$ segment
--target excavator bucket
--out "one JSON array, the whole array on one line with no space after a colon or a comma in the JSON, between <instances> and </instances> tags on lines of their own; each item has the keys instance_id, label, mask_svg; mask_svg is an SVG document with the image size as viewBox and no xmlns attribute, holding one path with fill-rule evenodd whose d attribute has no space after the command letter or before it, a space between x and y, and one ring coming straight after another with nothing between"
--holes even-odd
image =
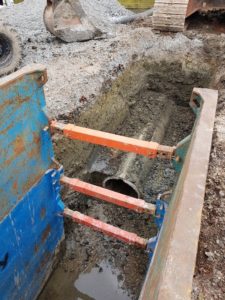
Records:
<instances>
[{"instance_id":1,"label":"excavator bucket","mask_svg":"<svg viewBox=\"0 0 225 300\"><path fill-rule=\"evenodd\" d=\"M79 0L61 0L63 1L55 0L47 0L47 5L44 11L44 22L46 27L52 34L66 42L83 41L88 40L94 38L97 33L97 30L94 25L90 22L85 13L81 5Z\"/></svg>"},{"instance_id":2,"label":"excavator bucket","mask_svg":"<svg viewBox=\"0 0 225 300\"><path fill-rule=\"evenodd\" d=\"M188 6L186 16L187 17L191 16L194 13L198 11L204 12L206 13L210 11L214 11L225 10L225 1L223 0L190 0Z\"/></svg>"},{"instance_id":3,"label":"excavator bucket","mask_svg":"<svg viewBox=\"0 0 225 300\"><path fill-rule=\"evenodd\" d=\"M110 36L114 33L115 24L131 22L138 17L143 17L142 13L136 14L128 10L116 0L105 1L79 0L47 0L47 5L44 11L44 21L47 29L55 36L66 42L86 41L98 37L103 36L105 37Z\"/></svg>"},{"instance_id":4,"label":"excavator bucket","mask_svg":"<svg viewBox=\"0 0 225 300\"><path fill-rule=\"evenodd\" d=\"M44 20L46 28L54 35L66 42L86 41L103 35L104 37L112 34L114 30L114 25L118 22L123 23L124 19L120 17L132 16L131 15L135 16L135 14L125 8L116 0L104 1L102 4L102 1L82 0L47 0L47 4L44 13Z\"/></svg>"},{"instance_id":5,"label":"excavator bucket","mask_svg":"<svg viewBox=\"0 0 225 300\"><path fill-rule=\"evenodd\" d=\"M210 11L216 11L225 10L225 1L223 0L176 0L178 1L170 0L156 0L155 3L153 17L153 27L160 30L167 31L183 31L185 27L185 22L186 18L197 12L201 12L206 13Z\"/></svg>"}]
</instances>

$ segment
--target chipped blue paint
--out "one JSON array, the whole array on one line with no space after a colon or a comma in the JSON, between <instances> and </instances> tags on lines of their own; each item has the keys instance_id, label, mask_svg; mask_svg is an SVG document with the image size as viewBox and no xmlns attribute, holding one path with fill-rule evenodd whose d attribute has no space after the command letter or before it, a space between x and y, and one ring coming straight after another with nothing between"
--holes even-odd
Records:
<instances>
[{"instance_id":1,"label":"chipped blue paint","mask_svg":"<svg viewBox=\"0 0 225 300\"><path fill-rule=\"evenodd\" d=\"M52 162L53 150L50 134L47 128L48 120L45 111L45 102L43 88L45 76L45 69L39 66L39 68L26 68L5 79L0 85L0 141L1 145L0 160L0 174L1 178L0 187L0 300L6 300L21 299L26 300L35 299L50 273L56 251L63 237L63 219L60 215L64 208L59 194L60 188L59 179L63 169L54 167Z\"/></svg>"},{"instance_id":2,"label":"chipped blue paint","mask_svg":"<svg viewBox=\"0 0 225 300\"><path fill-rule=\"evenodd\" d=\"M31 187L45 172L52 164L53 151L49 133L43 130L48 124L48 120L45 111L45 101L43 87L39 80L42 75L43 71L37 71L32 74L25 74L23 78L15 79L9 83L0 84L0 143L1 147L0 164L0 175L1 179L0 190L1 201L0 220L8 213Z\"/></svg>"},{"instance_id":3,"label":"chipped blue paint","mask_svg":"<svg viewBox=\"0 0 225 300\"><path fill-rule=\"evenodd\" d=\"M154 219L157 229L157 235L149 239L147 245L147 249L146 249L149 255L149 262L150 264L153 257L155 249L156 248L160 233L165 217L168 207L168 203L165 201L161 199L162 194L159 194L156 201L155 206L156 204L156 209Z\"/></svg>"},{"instance_id":4,"label":"chipped blue paint","mask_svg":"<svg viewBox=\"0 0 225 300\"><path fill-rule=\"evenodd\" d=\"M0 260L3 260L5 255L8 254L8 260L4 268L0 268L0 289L1 299L35 299L45 281L51 267L56 247L59 243L63 235L63 218L58 215L62 208L59 197L59 202L56 201L56 196L58 192L54 182L52 175L60 173L54 170L49 170L36 185L32 188L3 221L0 225Z\"/></svg>"}]
</instances>

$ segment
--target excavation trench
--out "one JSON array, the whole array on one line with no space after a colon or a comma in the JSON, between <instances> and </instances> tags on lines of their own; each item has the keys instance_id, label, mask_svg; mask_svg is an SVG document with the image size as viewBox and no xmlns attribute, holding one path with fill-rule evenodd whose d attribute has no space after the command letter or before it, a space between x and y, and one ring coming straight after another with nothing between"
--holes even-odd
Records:
<instances>
[{"instance_id":1,"label":"excavation trench","mask_svg":"<svg viewBox=\"0 0 225 300\"><path fill-rule=\"evenodd\" d=\"M193 87L208 87L210 83L208 75L210 67L204 72L200 72L200 68L187 69L178 61L172 63L168 61L157 63L145 59L129 66L114 82L106 83L99 98L92 106L81 112L75 112L69 116L60 116L66 121L74 122L78 125L145 140L154 140L165 145L173 146L190 134L196 117L188 105ZM48 282L39 299L94 299L98 300L109 299L137 299L139 295L146 274L148 263L148 254L143 250L125 244L84 227L65 219L65 245L60 262ZM159 194L173 189L178 177L170 161L160 159L150 160L139 156L101 147L94 147L89 144L67 140L56 134L54 140L57 159L64 165L66 175L80 178L94 184L116 190L136 197L140 196L149 202L154 202ZM152 217L146 214L140 214L75 193L65 189L63 193L63 199L68 207L86 214L118 227L135 233L145 238L150 238L156 234L156 229Z\"/></svg>"}]
</instances>

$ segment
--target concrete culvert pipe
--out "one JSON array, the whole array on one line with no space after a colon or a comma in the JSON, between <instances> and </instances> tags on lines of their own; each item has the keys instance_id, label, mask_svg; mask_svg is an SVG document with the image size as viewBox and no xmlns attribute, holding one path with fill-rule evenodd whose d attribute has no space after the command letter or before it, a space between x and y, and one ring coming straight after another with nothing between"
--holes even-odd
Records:
<instances>
[{"instance_id":1,"label":"concrete culvert pipe","mask_svg":"<svg viewBox=\"0 0 225 300\"><path fill-rule=\"evenodd\" d=\"M124 16L120 17L112 18L112 22L115 24L125 24L135 21L140 20L153 15L153 13L154 9L152 8L150 9L149 9L141 13L134 14L130 16Z\"/></svg>"},{"instance_id":2,"label":"concrete culvert pipe","mask_svg":"<svg viewBox=\"0 0 225 300\"><path fill-rule=\"evenodd\" d=\"M134 153L128 153L123 160L119 169L115 176L111 176L106 178L103 183L103 186L108 189L136 198L140 198L142 193L142 184L146 177L151 167L155 160L144 157L139 157ZM163 140L171 118L173 113L175 104L171 101L168 101L165 105L159 117L159 120L156 125L152 136L151 140L160 144ZM141 140L145 140L152 126L152 123L148 123L144 128L138 138Z\"/></svg>"}]
</instances>

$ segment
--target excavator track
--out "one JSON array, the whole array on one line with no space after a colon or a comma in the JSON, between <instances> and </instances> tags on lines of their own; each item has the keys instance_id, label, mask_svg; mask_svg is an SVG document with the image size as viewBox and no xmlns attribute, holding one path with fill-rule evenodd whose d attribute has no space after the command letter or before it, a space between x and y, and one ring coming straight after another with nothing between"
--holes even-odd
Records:
<instances>
[{"instance_id":1,"label":"excavator track","mask_svg":"<svg viewBox=\"0 0 225 300\"><path fill-rule=\"evenodd\" d=\"M154 7L153 20L153 28L158 30L167 31L184 31L185 21L188 6L189 0L156 0L155 3Z\"/></svg>"}]
</instances>

